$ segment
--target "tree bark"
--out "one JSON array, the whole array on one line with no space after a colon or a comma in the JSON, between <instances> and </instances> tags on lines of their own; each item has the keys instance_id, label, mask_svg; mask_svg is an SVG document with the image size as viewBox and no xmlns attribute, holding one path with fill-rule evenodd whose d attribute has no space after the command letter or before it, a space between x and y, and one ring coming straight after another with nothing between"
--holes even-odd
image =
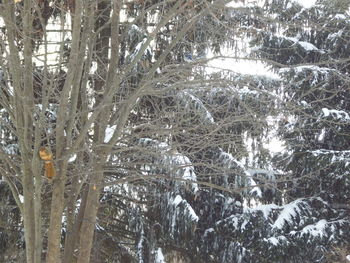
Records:
<instances>
[{"instance_id":1,"label":"tree bark","mask_svg":"<svg viewBox=\"0 0 350 263\"><path fill-rule=\"evenodd\" d=\"M59 178L54 179L53 184L52 200L51 207L50 220L48 234L48 247L46 261L48 263L57 263L61 262L60 259L60 251L61 235L62 215L64 207L64 190L65 182L62 177L57 177ZM61 169L58 171L62 171Z\"/></svg>"},{"instance_id":2,"label":"tree bark","mask_svg":"<svg viewBox=\"0 0 350 263\"><path fill-rule=\"evenodd\" d=\"M78 249L79 253L77 263L90 263L90 255L93 242L94 230L95 232L96 217L99 206L99 199L101 183L103 178L102 164L101 166L100 162L96 167L96 172L92 175L89 187L86 203L85 211L80 232L79 248Z\"/></svg>"},{"instance_id":3,"label":"tree bark","mask_svg":"<svg viewBox=\"0 0 350 263\"><path fill-rule=\"evenodd\" d=\"M73 226L69 228L69 231L67 231L67 237L65 243L65 249L64 253L63 262L73 262L74 260L74 250L76 249L79 238L82 223L85 212L85 211L87 200L88 190L89 192L88 186L86 186L83 191L81 203L80 205L78 214L76 218Z\"/></svg>"},{"instance_id":4,"label":"tree bark","mask_svg":"<svg viewBox=\"0 0 350 263\"><path fill-rule=\"evenodd\" d=\"M96 217L99 206L99 200L100 188L103 177L103 166L100 160L104 160L103 156L97 152L96 153L97 159L94 165L93 173L91 174L83 220L80 231L79 248L79 254L77 262L82 263L86 263L90 262L90 257L93 241L96 221ZM100 104L102 100L101 95L106 87L106 82L107 73L106 66L109 62L108 58L109 46L109 42L111 34L110 27L106 25L109 19L111 11L111 5L109 1L103 0L99 0L97 7L97 17L100 17L96 22L96 30L102 28L96 42L96 53L98 69L97 69L100 79L96 80L95 87L96 105ZM107 107L100 115L99 121L96 121L94 127L94 142L99 146L103 141L105 130L109 119L104 117L105 111L110 107Z\"/></svg>"},{"instance_id":5,"label":"tree bark","mask_svg":"<svg viewBox=\"0 0 350 263\"><path fill-rule=\"evenodd\" d=\"M24 160L23 173L23 179L22 181L23 185L24 203L24 207L23 211L24 211L23 217L24 223L24 229L26 248L26 263L35 263L34 259L35 243L35 227L34 204L34 187L32 177L33 175L29 164L25 164ZM23 158L27 158L24 155Z\"/></svg>"}]
</instances>

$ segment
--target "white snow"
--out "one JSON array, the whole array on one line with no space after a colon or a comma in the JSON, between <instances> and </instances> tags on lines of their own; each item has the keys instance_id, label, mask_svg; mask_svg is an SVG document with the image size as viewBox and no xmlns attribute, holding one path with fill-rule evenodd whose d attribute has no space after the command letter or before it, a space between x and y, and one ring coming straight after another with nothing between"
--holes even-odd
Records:
<instances>
[{"instance_id":1,"label":"white snow","mask_svg":"<svg viewBox=\"0 0 350 263\"><path fill-rule=\"evenodd\" d=\"M220 150L223 151L220 154L220 158L229 168L233 166L237 166L244 170L245 170L245 168L243 164L232 156L232 154L224 152L221 148ZM248 172L247 175L249 175ZM236 165L233 165L234 164Z\"/></svg>"},{"instance_id":2,"label":"white snow","mask_svg":"<svg viewBox=\"0 0 350 263\"><path fill-rule=\"evenodd\" d=\"M319 49L315 46L312 44L308 42L303 41L299 41L297 38L291 37L282 37L289 40L295 43L293 45L299 44L297 45L299 45L304 49L307 51L318 51Z\"/></svg>"},{"instance_id":3,"label":"white snow","mask_svg":"<svg viewBox=\"0 0 350 263\"><path fill-rule=\"evenodd\" d=\"M113 137L115 129L116 129L116 125L111 126L109 125L108 125L105 131L105 134L104 143L108 143L111 139Z\"/></svg>"},{"instance_id":4,"label":"white snow","mask_svg":"<svg viewBox=\"0 0 350 263\"><path fill-rule=\"evenodd\" d=\"M142 33L142 31L137 25L133 24L132 24L130 29L128 33L129 35L130 36L131 36L136 33Z\"/></svg>"},{"instance_id":5,"label":"white snow","mask_svg":"<svg viewBox=\"0 0 350 263\"><path fill-rule=\"evenodd\" d=\"M324 231L327 224L327 221L324 219L322 219L315 224L309 225L303 228L302 230L302 234L308 234L312 236L316 236L323 237L321 236L325 235L325 231Z\"/></svg>"},{"instance_id":6,"label":"white snow","mask_svg":"<svg viewBox=\"0 0 350 263\"><path fill-rule=\"evenodd\" d=\"M147 42L147 38L145 37L142 41L137 44L133 52L130 56L130 61L133 61L135 58L139 53L141 49L145 44ZM144 50L143 54L144 56L149 54L150 55L152 54L152 50L148 47Z\"/></svg>"},{"instance_id":7,"label":"white snow","mask_svg":"<svg viewBox=\"0 0 350 263\"><path fill-rule=\"evenodd\" d=\"M350 263L350 255L347 255L346 257L347 261L349 261Z\"/></svg>"},{"instance_id":8,"label":"white snow","mask_svg":"<svg viewBox=\"0 0 350 263\"><path fill-rule=\"evenodd\" d=\"M264 144L264 147L269 150L272 154L276 153L280 153L284 151L286 149L285 144L285 142L277 137L273 137L267 142L269 143Z\"/></svg>"},{"instance_id":9,"label":"white snow","mask_svg":"<svg viewBox=\"0 0 350 263\"><path fill-rule=\"evenodd\" d=\"M328 35L327 39L332 39L341 37L344 31L343 30L339 30L338 32L330 34L331 35Z\"/></svg>"},{"instance_id":10,"label":"white snow","mask_svg":"<svg viewBox=\"0 0 350 263\"><path fill-rule=\"evenodd\" d=\"M173 153L165 159L165 162L169 164L171 167L176 168L176 175L181 177L184 179L192 181L197 181L197 179L196 175L194 171L194 168L190 160L187 156L183 155L180 153ZM198 185L199 184L191 182L192 191L195 193L199 190Z\"/></svg>"},{"instance_id":11,"label":"white snow","mask_svg":"<svg viewBox=\"0 0 350 263\"><path fill-rule=\"evenodd\" d=\"M276 221L274 222L273 227L279 229L283 228L284 224L292 220L296 217L297 213L301 210L299 206L302 202L301 200L297 200L283 206L283 208L278 217Z\"/></svg>"},{"instance_id":12,"label":"white snow","mask_svg":"<svg viewBox=\"0 0 350 263\"><path fill-rule=\"evenodd\" d=\"M176 198L170 197L169 201L173 204L172 207L172 213L171 211L172 216L171 231L173 235L175 231L177 231L178 218L183 215L193 223L188 225L190 226L189 227L196 225L199 220L199 218L189 203L179 195L176 195ZM182 204L181 205L181 206L178 205Z\"/></svg>"},{"instance_id":13,"label":"white snow","mask_svg":"<svg viewBox=\"0 0 350 263\"><path fill-rule=\"evenodd\" d=\"M279 240L275 237L270 237L270 239L269 237L267 241L271 243L275 246L277 246L279 244Z\"/></svg>"},{"instance_id":14,"label":"white snow","mask_svg":"<svg viewBox=\"0 0 350 263\"><path fill-rule=\"evenodd\" d=\"M137 250L139 251L137 251L140 256L139 257L139 261L137 262L142 263L144 262L144 261L142 257L141 257L143 249L144 249L144 245L142 245L146 242L145 239L145 235L143 227L142 228L141 233L141 237L137 245Z\"/></svg>"},{"instance_id":15,"label":"white snow","mask_svg":"<svg viewBox=\"0 0 350 263\"><path fill-rule=\"evenodd\" d=\"M300 73L306 70L310 70L314 72L312 73L316 75L320 73L322 74L326 74L325 75L329 73L332 69L321 67L313 65L302 65L304 66L289 67L281 68L279 71L279 73L284 73L289 72L292 68L296 73Z\"/></svg>"},{"instance_id":16,"label":"white snow","mask_svg":"<svg viewBox=\"0 0 350 263\"><path fill-rule=\"evenodd\" d=\"M241 225L241 231L243 232L244 231L246 226L249 222L246 218Z\"/></svg>"},{"instance_id":17,"label":"white snow","mask_svg":"<svg viewBox=\"0 0 350 263\"><path fill-rule=\"evenodd\" d=\"M155 252L155 263L165 263L165 259L161 248L158 248Z\"/></svg>"},{"instance_id":18,"label":"white snow","mask_svg":"<svg viewBox=\"0 0 350 263\"><path fill-rule=\"evenodd\" d=\"M18 195L20 196L18 196L21 203L23 204L24 202L24 196L20 194Z\"/></svg>"},{"instance_id":19,"label":"white snow","mask_svg":"<svg viewBox=\"0 0 350 263\"><path fill-rule=\"evenodd\" d=\"M161 155L159 155L159 158L155 161L155 165L159 164L159 165L164 167L169 170L170 174L175 177L180 177L186 180L192 181L190 183L192 191L195 193L199 190L198 184L196 183L197 177L194 171L194 168L190 159L186 156L178 152L171 149L171 146L164 142L160 142L149 138L142 138L138 141L144 146L155 148L156 151L161 151ZM184 182L180 182L180 184L184 184ZM148 172L145 169L144 172Z\"/></svg>"},{"instance_id":20,"label":"white snow","mask_svg":"<svg viewBox=\"0 0 350 263\"><path fill-rule=\"evenodd\" d=\"M147 40L147 38L144 38L142 41L137 44L135 48L133 53L131 54L130 58L131 62L139 52L142 46Z\"/></svg>"},{"instance_id":21,"label":"white snow","mask_svg":"<svg viewBox=\"0 0 350 263\"><path fill-rule=\"evenodd\" d=\"M227 57L229 58L221 59L217 58L210 61L208 67L208 72L218 72L222 71L227 70L237 73L245 74L255 76L262 76L277 80L281 78L276 74L268 69L264 63L260 61L251 60L248 58L241 59L236 57L238 56L233 54L228 54ZM256 46L255 49L259 49Z\"/></svg>"},{"instance_id":22,"label":"white snow","mask_svg":"<svg viewBox=\"0 0 350 263\"><path fill-rule=\"evenodd\" d=\"M211 233L215 231L213 228L209 228L207 229L206 229L203 236L205 237L209 234L207 233Z\"/></svg>"},{"instance_id":23,"label":"white snow","mask_svg":"<svg viewBox=\"0 0 350 263\"><path fill-rule=\"evenodd\" d=\"M346 19L346 16L343 14L337 14L333 17L336 19L342 20Z\"/></svg>"},{"instance_id":24,"label":"white snow","mask_svg":"<svg viewBox=\"0 0 350 263\"><path fill-rule=\"evenodd\" d=\"M237 92L241 93L239 94L246 94L255 95L259 94L257 91L249 89L247 86L245 86Z\"/></svg>"},{"instance_id":25,"label":"white snow","mask_svg":"<svg viewBox=\"0 0 350 263\"><path fill-rule=\"evenodd\" d=\"M317 0L295 0L293 1L297 3L305 8L310 8L315 5Z\"/></svg>"},{"instance_id":26,"label":"white snow","mask_svg":"<svg viewBox=\"0 0 350 263\"><path fill-rule=\"evenodd\" d=\"M280 208L280 207L274 204L268 204L264 205L260 205L254 208L245 207L244 210L244 212L246 212L250 213L254 211L261 211L266 219L268 219L270 214L273 209L277 209Z\"/></svg>"},{"instance_id":27,"label":"white snow","mask_svg":"<svg viewBox=\"0 0 350 263\"><path fill-rule=\"evenodd\" d=\"M182 198L180 195L177 195L173 201L174 205L177 206L181 203L183 199Z\"/></svg>"},{"instance_id":28,"label":"white snow","mask_svg":"<svg viewBox=\"0 0 350 263\"><path fill-rule=\"evenodd\" d=\"M327 117L331 114L330 113L328 109L327 108L323 108L322 111L324 116Z\"/></svg>"},{"instance_id":29,"label":"white snow","mask_svg":"<svg viewBox=\"0 0 350 263\"><path fill-rule=\"evenodd\" d=\"M18 147L18 145L14 144L10 144L8 145L3 147L3 150L6 154L11 155L16 155Z\"/></svg>"},{"instance_id":30,"label":"white snow","mask_svg":"<svg viewBox=\"0 0 350 263\"><path fill-rule=\"evenodd\" d=\"M266 239L265 237L264 241L265 241L269 243L270 243L275 246L279 245L281 241L286 241L286 237L284 236L280 236L276 237L271 237Z\"/></svg>"},{"instance_id":31,"label":"white snow","mask_svg":"<svg viewBox=\"0 0 350 263\"><path fill-rule=\"evenodd\" d=\"M196 181L196 177L192 169L188 167L185 167L184 169L184 173L182 177L185 179L194 181L195 179Z\"/></svg>"},{"instance_id":32,"label":"white snow","mask_svg":"<svg viewBox=\"0 0 350 263\"><path fill-rule=\"evenodd\" d=\"M98 223L96 223L96 229L102 231L107 231Z\"/></svg>"},{"instance_id":33,"label":"white snow","mask_svg":"<svg viewBox=\"0 0 350 263\"><path fill-rule=\"evenodd\" d=\"M319 142L323 142L324 138L325 138L326 130L327 129L322 129L319 135L318 136L318 140Z\"/></svg>"},{"instance_id":34,"label":"white snow","mask_svg":"<svg viewBox=\"0 0 350 263\"><path fill-rule=\"evenodd\" d=\"M265 176L263 177L269 180L274 181L275 181L276 177L275 179L275 172L271 170L263 169L259 168L255 168L253 169L249 169L245 170L250 174L248 175L252 176L260 174L262 174Z\"/></svg>"},{"instance_id":35,"label":"white snow","mask_svg":"<svg viewBox=\"0 0 350 263\"><path fill-rule=\"evenodd\" d=\"M311 106L305 101L303 100L300 102L302 106L307 107Z\"/></svg>"},{"instance_id":36,"label":"white snow","mask_svg":"<svg viewBox=\"0 0 350 263\"><path fill-rule=\"evenodd\" d=\"M334 118L335 119L340 120L340 119L348 121L349 119L350 121L350 117L348 113L344 111L340 110L324 108L322 108L322 112L324 117L326 117L330 116Z\"/></svg>"},{"instance_id":37,"label":"white snow","mask_svg":"<svg viewBox=\"0 0 350 263\"><path fill-rule=\"evenodd\" d=\"M318 48L312 44L308 42L301 41L297 42L307 51L318 50Z\"/></svg>"},{"instance_id":38,"label":"white snow","mask_svg":"<svg viewBox=\"0 0 350 263\"><path fill-rule=\"evenodd\" d=\"M254 196L258 196L256 197L262 198L262 192L260 188L261 187L258 187L255 181L251 178L250 179L250 185L254 187L250 190L250 193Z\"/></svg>"},{"instance_id":39,"label":"white snow","mask_svg":"<svg viewBox=\"0 0 350 263\"><path fill-rule=\"evenodd\" d=\"M320 150L309 151L307 151L313 155L313 156L317 157L321 155L327 155L332 157L331 160L332 163L339 162L345 162L345 166L346 168L349 164L350 160L350 150L338 151L322 149L318 149Z\"/></svg>"},{"instance_id":40,"label":"white snow","mask_svg":"<svg viewBox=\"0 0 350 263\"><path fill-rule=\"evenodd\" d=\"M77 156L77 154L74 154L69 158L68 163L74 162L76 160Z\"/></svg>"},{"instance_id":41,"label":"white snow","mask_svg":"<svg viewBox=\"0 0 350 263\"><path fill-rule=\"evenodd\" d=\"M189 215L192 220L193 221L198 222L199 218L189 203L185 200L179 195L177 195L173 201L173 202L176 208L180 203L184 203L185 207L186 214Z\"/></svg>"}]
</instances>

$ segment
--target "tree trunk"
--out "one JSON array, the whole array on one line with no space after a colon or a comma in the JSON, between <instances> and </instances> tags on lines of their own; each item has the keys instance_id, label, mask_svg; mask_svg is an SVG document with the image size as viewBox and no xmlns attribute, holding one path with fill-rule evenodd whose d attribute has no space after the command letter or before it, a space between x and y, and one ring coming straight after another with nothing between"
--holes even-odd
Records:
<instances>
[{"instance_id":1,"label":"tree trunk","mask_svg":"<svg viewBox=\"0 0 350 263\"><path fill-rule=\"evenodd\" d=\"M79 248L79 254L77 262L80 263L90 263L90 255L93 242L93 239L96 221L96 217L99 206L99 200L100 188L103 177L103 174L101 164L98 164L96 168L97 168L96 172L92 175L89 187L86 203L85 211L83 219L80 233Z\"/></svg>"},{"instance_id":2,"label":"tree trunk","mask_svg":"<svg viewBox=\"0 0 350 263\"><path fill-rule=\"evenodd\" d=\"M60 252L61 234L62 216L64 207L64 203L65 177L66 177L64 173L67 169L59 169L59 171L63 174L59 175L53 181L53 188L51 208L49 229L48 232L48 247L46 261L48 263L57 263L61 262L60 259Z\"/></svg>"},{"instance_id":3,"label":"tree trunk","mask_svg":"<svg viewBox=\"0 0 350 263\"><path fill-rule=\"evenodd\" d=\"M42 250L42 243L43 239L42 230L42 211L41 198L42 180L41 173L40 175L38 168L35 174L35 191L34 206L35 228L35 242L34 261L35 263L39 263L41 262Z\"/></svg>"},{"instance_id":4,"label":"tree trunk","mask_svg":"<svg viewBox=\"0 0 350 263\"><path fill-rule=\"evenodd\" d=\"M82 223L85 212L86 205L88 192L89 191L88 187L85 187L81 199L81 203L80 205L78 214L76 218L73 226L69 228L69 231L67 231L67 235L65 243L65 249L64 253L63 262L73 262L74 260L74 251L77 246L77 242L79 241L79 237Z\"/></svg>"},{"instance_id":5,"label":"tree trunk","mask_svg":"<svg viewBox=\"0 0 350 263\"><path fill-rule=\"evenodd\" d=\"M34 187L32 177L33 175L29 165L24 164L23 171L23 182L22 180L23 186L24 202L23 211L24 229L26 249L26 263L35 263L34 259L35 243L35 227L34 204ZM22 157L25 158L25 156Z\"/></svg>"}]
</instances>

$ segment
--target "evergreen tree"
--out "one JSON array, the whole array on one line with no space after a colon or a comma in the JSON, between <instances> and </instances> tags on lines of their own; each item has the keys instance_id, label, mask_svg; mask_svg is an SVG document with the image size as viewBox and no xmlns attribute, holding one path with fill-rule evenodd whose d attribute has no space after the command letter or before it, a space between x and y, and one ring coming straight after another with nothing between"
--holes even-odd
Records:
<instances>
[{"instance_id":1,"label":"evergreen tree","mask_svg":"<svg viewBox=\"0 0 350 263\"><path fill-rule=\"evenodd\" d=\"M272 65L273 69L280 74L282 80L283 100L279 129L280 134L286 142L286 154L276 159L279 168L285 171L285 176L290 182L285 190L284 200L290 202L304 202L303 208L294 211L286 222L285 229L288 235L292 235L295 242L293 246L300 251L297 257L293 256L290 248L292 241L280 246L289 249L284 251L286 262L326 262L327 254L333 246L343 246L349 242L348 236L343 234L349 231L349 209L348 205L350 177L347 170L350 128L348 115L349 109L349 100L348 75L349 63L347 58L349 54L349 16L348 11L349 5L347 1L317 1L315 5L307 9L293 1L266 1L265 8L270 16L275 17L275 21L270 26L270 31L261 33L254 44L259 46L256 54L262 58L273 61ZM294 238L307 238L306 246L301 249L301 243Z\"/></svg>"}]
</instances>

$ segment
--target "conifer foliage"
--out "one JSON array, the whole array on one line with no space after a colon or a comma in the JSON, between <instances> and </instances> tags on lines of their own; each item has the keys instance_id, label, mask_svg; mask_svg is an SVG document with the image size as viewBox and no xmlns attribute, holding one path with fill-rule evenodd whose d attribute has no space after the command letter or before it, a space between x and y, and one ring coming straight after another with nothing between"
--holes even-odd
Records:
<instances>
[{"instance_id":1,"label":"conifer foliage","mask_svg":"<svg viewBox=\"0 0 350 263\"><path fill-rule=\"evenodd\" d=\"M330 258L340 260L335 248L346 248L349 244L350 150L349 43L350 37L349 6L346 1L318 0L314 6L306 8L294 0L266 0L264 4L240 1L204 0L177 1L147 0L118 1L102 0L35 1L4 1L0 3L3 30L0 35L1 65L0 79L0 261L37 263L44 262L157 262L327 262ZM230 70L231 62L240 58L262 61L270 71L260 75L244 74ZM267 145L273 134L285 144L285 151L273 155ZM47 161L56 174L49 181L44 176L41 158ZM218 61L228 65L225 70L211 66ZM41 150L48 154L50 160L44 159Z\"/></svg>"}]
</instances>

